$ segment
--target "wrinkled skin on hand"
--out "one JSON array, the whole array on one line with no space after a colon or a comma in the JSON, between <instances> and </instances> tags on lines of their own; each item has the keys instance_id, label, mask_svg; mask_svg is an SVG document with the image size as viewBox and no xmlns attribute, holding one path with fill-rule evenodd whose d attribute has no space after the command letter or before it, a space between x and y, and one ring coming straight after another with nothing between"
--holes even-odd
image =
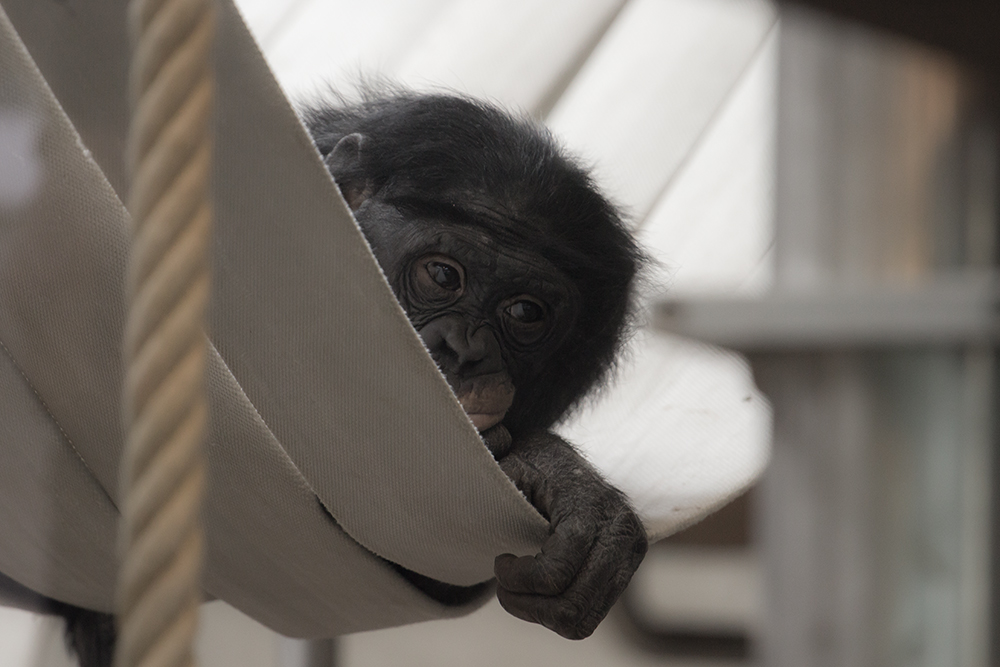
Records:
<instances>
[{"instance_id":1,"label":"wrinkled skin on hand","mask_svg":"<svg viewBox=\"0 0 1000 667\"><path fill-rule=\"evenodd\" d=\"M581 639L591 635L624 590L648 549L644 528L622 493L606 482L571 445L552 433L536 432L513 443L499 461L500 466L527 498L551 524L550 534L538 555L519 557L507 553L496 558L497 596L504 609L520 619L540 624L569 639ZM493 433L489 437L493 442L502 441L502 435Z\"/></svg>"},{"instance_id":2,"label":"wrinkled skin on hand","mask_svg":"<svg viewBox=\"0 0 1000 667\"><path fill-rule=\"evenodd\" d=\"M498 462L510 452L513 444L512 438L508 430L501 424L480 432L480 436L487 448Z\"/></svg>"}]
</instances>

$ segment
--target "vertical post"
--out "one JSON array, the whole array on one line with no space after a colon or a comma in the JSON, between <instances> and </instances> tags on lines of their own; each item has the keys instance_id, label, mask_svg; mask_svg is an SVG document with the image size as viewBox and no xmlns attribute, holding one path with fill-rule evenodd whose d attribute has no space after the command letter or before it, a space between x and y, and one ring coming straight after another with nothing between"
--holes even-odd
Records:
<instances>
[{"instance_id":1,"label":"vertical post","mask_svg":"<svg viewBox=\"0 0 1000 667\"><path fill-rule=\"evenodd\" d=\"M337 667L337 639L323 639L303 640L286 638L281 641L279 653L278 667Z\"/></svg>"},{"instance_id":2,"label":"vertical post","mask_svg":"<svg viewBox=\"0 0 1000 667\"><path fill-rule=\"evenodd\" d=\"M773 401L775 420L774 460L761 486L759 524L768 582L768 619L761 642L762 663L772 667L902 665L986 667L988 654L989 507L994 363L992 350L937 349L851 350L845 348L756 356L753 361L758 383ZM781 19L775 290L806 290L833 285L856 288L889 283L918 283L941 273L994 265L996 145L982 139L993 127L977 112L975 85L948 59L877 33L786 6Z\"/></svg>"}]
</instances>

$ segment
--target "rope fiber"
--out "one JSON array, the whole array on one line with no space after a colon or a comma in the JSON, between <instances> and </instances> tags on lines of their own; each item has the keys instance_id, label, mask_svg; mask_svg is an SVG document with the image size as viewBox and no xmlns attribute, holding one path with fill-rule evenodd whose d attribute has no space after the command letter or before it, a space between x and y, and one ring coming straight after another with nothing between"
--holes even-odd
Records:
<instances>
[{"instance_id":1,"label":"rope fiber","mask_svg":"<svg viewBox=\"0 0 1000 667\"><path fill-rule=\"evenodd\" d=\"M211 0L133 0L129 6L129 29L133 46L130 82L133 112L127 158L132 179L129 205L132 221L132 245L129 278L130 305L125 335L126 375L123 406L127 437L122 469L123 515L121 532L122 558L118 590L118 640L115 667L180 667L194 664L192 644L197 626L204 541L200 516L205 483L204 444L208 411L203 379L208 344L204 334L205 309L209 293L208 251L212 216L207 188L211 163L210 126L213 92L211 57L214 24Z\"/></svg>"}]
</instances>

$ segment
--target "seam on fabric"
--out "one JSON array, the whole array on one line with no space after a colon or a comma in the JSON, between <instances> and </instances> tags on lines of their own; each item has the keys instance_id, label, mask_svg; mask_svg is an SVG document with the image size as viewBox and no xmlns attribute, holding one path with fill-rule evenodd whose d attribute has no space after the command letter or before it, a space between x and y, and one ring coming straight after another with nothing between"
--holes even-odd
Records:
<instances>
[{"instance_id":1,"label":"seam on fabric","mask_svg":"<svg viewBox=\"0 0 1000 667\"><path fill-rule=\"evenodd\" d=\"M14 367L34 394L37 400L58 430L66 443L72 450L112 505L117 510L117 505L77 447L36 387L22 368L12 353L2 340L0 340L0 347L9 359Z\"/></svg>"}]
</instances>

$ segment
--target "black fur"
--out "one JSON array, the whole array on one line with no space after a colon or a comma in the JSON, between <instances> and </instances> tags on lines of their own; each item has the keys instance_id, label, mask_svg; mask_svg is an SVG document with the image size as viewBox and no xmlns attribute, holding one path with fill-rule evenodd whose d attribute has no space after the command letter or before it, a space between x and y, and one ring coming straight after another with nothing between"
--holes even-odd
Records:
<instances>
[{"instance_id":1,"label":"black fur","mask_svg":"<svg viewBox=\"0 0 1000 667\"><path fill-rule=\"evenodd\" d=\"M484 227L495 236L509 236L520 245L534 248L568 276L583 297L582 315L561 347L530 382L521 384L504 424L514 435L551 427L593 387L599 385L612 367L628 326L632 295L642 261L642 254L626 228L619 210L597 191L588 173L562 151L546 128L527 118L516 117L490 104L454 95L422 95L401 91L369 88L360 102L316 105L303 110L303 117L322 155L328 155L340 139L355 132L367 138L357 173L338 175L339 180L370 179L376 197L416 214L434 213Z\"/></svg>"},{"instance_id":2,"label":"black fur","mask_svg":"<svg viewBox=\"0 0 1000 667\"><path fill-rule=\"evenodd\" d=\"M70 653L76 656L81 667L111 667L117 635L116 621L112 614L86 609L49 599L42 611L62 617L65 622L65 643Z\"/></svg>"}]
</instances>

